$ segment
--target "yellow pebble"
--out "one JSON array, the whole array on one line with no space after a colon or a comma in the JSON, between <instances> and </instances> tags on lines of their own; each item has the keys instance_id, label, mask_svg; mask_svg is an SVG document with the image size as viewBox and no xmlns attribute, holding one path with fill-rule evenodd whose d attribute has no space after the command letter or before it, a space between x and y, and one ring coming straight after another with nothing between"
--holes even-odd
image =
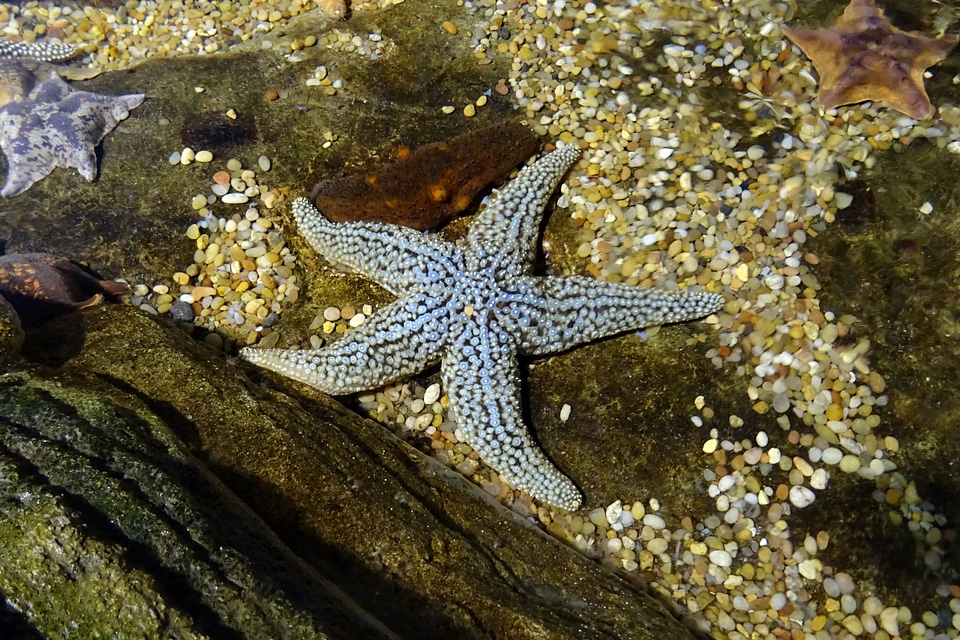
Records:
<instances>
[{"instance_id":1,"label":"yellow pebble","mask_svg":"<svg viewBox=\"0 0 960 640\"><path fill-rule=\"evenodd\" d=\"M826 410L825 415L827 420L834 421L841 420L843 416L843 410L837 403L832 403Z\"/></svg>"},{"instance_id":2,"label":"yellow pebble","mask_svg":"<svg viewBox=\"0 0 960 640\"><path fill-rule=\"evenodd\" d=\"M473 117L476 113L476 107L472 104L468 104L463 110L464 116L468 117Z\"/></svg>"}]
</instances>

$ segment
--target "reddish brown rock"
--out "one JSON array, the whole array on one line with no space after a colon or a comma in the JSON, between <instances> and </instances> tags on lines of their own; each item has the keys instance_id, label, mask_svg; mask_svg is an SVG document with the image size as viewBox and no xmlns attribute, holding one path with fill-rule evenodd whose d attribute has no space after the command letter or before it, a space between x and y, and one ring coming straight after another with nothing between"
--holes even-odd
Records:
<instances>
[{"instance_id":1,"label":"reddish brown rock","mask_svg":"<svg viewBox=\"0 0 960 640\"><path fill-rule=\"evenodd\" d=\"M458 136L448 141L426 145L413 151L402 149L398 161L370 173L357 174L326 180L315 186L310 197L321 212L331 221L376 221L407 226L421 230L434 229L464 210L486 185L504 176L512 169L537 151L537 138L529 129L515 122L504 122Z\"/></svg>"}]
</instances>

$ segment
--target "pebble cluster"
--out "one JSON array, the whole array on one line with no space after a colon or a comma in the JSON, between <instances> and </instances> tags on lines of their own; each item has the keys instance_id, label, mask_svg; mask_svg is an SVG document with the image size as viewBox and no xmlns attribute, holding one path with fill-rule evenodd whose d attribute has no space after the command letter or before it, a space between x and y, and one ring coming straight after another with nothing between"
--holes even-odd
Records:
<instances>
[{"instance_id":1,"label":"pebble cluster","mask_svg":"<svg viewBox=\"0 0 960 640\"><path fill-rule=\"evenodd\" d=\"M0 34L30 42L45 38L55 38L76 46L87 52L82 61L105 70L126 68L151 56L213 53L284 26L290 18L319 7L334 19L343 16L343 0L272 0L268 2L252 2L209 0L130 0L120 3L93 3L66 1L54 4L33 0L21 3L0 3ZM389 0L373 2L353 3L351 11L368 10L395 3Z\"/></svg>"},{"instance_id":2,"label":"pebble cluster","mask_svg":"<svg viewBox=\"0 0 960 640\"><path fill-rule=\"evenodd\" d=\"M859 592L849 576L816 558L829 541L828 531L802 534L790 530L790 511L809 506L835 473L856 474L877 484L876 499L913 533L928 569L939 570L943 543L956 534L896 468L897 439L882 432L885 380L869 366L869 342L850 333L857 319L821 309L817 296L819 284L811 269L820 259L803 249L806 239L823 231L852 198L834 185L872 165L874 152L898 147L924 137L943 148L960 137L957 106L942 106L936 119L921 122L869 105L819 113L814 101L816 80L809 62L783 38L779 27L792 11L788 2L762 1L718 4L700 0L527 3L477 0L468 4L488 26L473 38L478 56L510 56L513 65L506 84L539 134L588 144L586 168L568 182L558 204L569 208L582 236L578 253L595 277L638 285L688 283L737 293L718 317L719 345L705 354L719 367L749 378L752 410L768 418L784 445L773 445L765 432L747 440L732 435L745 421L739 416L716 417L703 397L695 400L694 425L708 429L702 447L710 462L703 474L718 514L670 526L656 507L614 504L584 516L537 514L555 536L631 570L655 570L657 587L729 637L769 636L789 629L811 635L959 635L957 585L941 586L942 608L917 615ZM732 114L703 99L718 89L740 97Z\"/></svg>"},{"instance_id":3,"label":"pebble cluster","mask_svg":"<svg viewBox=\"0 0 960 640\"><path fill-rule=\"evenodd\" d=\"M271 220L261 214L260 207L270 210L282 199L280 191L261 182L255 169L245 169L238 159L228 159L225 169L213 173L210 194L194 194L189 203L200 219L186 230L186 237L196 245L194 263L172 275L173 284L134 285L130 303L152 313L169 314L173 319L205 328L210 332L205 339L209 344L227 349L260 342L268 346L275 344L280 335L270 329L277 321L285 306L298 300L299 286L294 269L296 258L285 245L285 238L274 228ZM170 165L186 165L195 162L212 163L212 152L186 149L170 154ZM269 171L272 163L267 156L259 156L256 167L261 174Z\"/></svg>"},{"instance_id":4,"label":"pebble cluster","mask_svg":"<svg viewBox=\"0 0 960 640\"><path fill-rule=\"evenodd\" d=\"M334 29L323 34L320 39L320 44L329 48L334 51L344 52L362 56L371 59L377 59L388 55L396 49L396 44L390 39L375 31L362 35L349 31Z\"/></svg>"}]
</instances>

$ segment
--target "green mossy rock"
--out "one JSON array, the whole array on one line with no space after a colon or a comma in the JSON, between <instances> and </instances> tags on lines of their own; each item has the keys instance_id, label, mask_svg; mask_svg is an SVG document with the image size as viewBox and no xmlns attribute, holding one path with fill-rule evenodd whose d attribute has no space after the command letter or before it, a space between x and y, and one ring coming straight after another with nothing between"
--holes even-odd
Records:
<instances>
[{"instance_id":1,"label":"green mossy rock","mask_svg":"<svg viewBox=\"0 0 960 640\"><path fill-rule=\"evenodd\" d=\"M31 333L23 349L25 370L0 377L0 474L4 514L0 524L0 589L21 614L21 623L46 635L61 635L64 629L82 629L84 638L108 631L147 637L329 637L689 638L683 626L643 590L558 542L491 499L481 489L404 444L382 426L356 416L331 399L297 384L298 398L248 382L242 370L218 352L134 308L109 305L60 318Z\"/></svg>"}]
</instances>

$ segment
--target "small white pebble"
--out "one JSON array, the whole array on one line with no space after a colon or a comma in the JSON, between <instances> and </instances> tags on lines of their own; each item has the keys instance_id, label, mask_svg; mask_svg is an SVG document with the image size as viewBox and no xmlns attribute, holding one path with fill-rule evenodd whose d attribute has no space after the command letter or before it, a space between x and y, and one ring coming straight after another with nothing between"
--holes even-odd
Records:
<instances>
[{"instance_id":1,"label":"small white pebble","mask_svg":"<svg viewBox=\"0 0 960 640\"><path fill-rule=\"evenodd\" d=\"M849 594L842 595L840 600L842 609L845 613L852 614L857 610L858 604L856 599L853 595Z\"/></svg>"},{"instance_id":2,"label":"small white pebble","mask_svg":"<svg viewBox=\"0 0 960 640\"><path fill-rule=\"evenodd\" d=\"M829 577L824 579L823 584L824 590L827 595L835 599L839 597L840 593L840 589L838 584L836 580Z\"/></svg>"},{"instance_id":3,"label":"small white pebble","mask_svg":"<svg viewBox=\"0 0 960 640\"><path fill-rule=\"evenodd\" d=\"M837 465L843 457L843 454L841 450L835 447L829 447L824 449L821 455L821 460L828 465Z\"/></svg>"},{"instance_id":4,"label":"small white pebble","mask_svg":"<svg viewBox=\"0 0 960 640\"><path fill-rule=\"evenodd\" d=\"M710 552L708 557L713 564L720 567L730 567L732 564L732 557L729 552L723 549L718 549Z\"/></svg>"},{"instance_id":5,"label":"small white pebble","mask_svg":"<svg viewBox=\"0 0 960 640\"><path fill-rule=\"evenodd\" d=\"M605 515L608 523L612 524L618 522L623 510L621 501L617 500L606 508Z\"/></svg>"},{"instance_id":6,"label":"small white pebble","mask_svg":"<svg viewBox=\"0 0 960 640\"><path fill-rule=\"evenodd\" d=\"M721 492L725 492L732 488L736 484L736 480L735 476L731 474L732 475L727 475L721 478L718 483L718 488Z\"/></svg>"},{"instance_id":7,"label":"small white pebble","mask_svg":"<svg viewBox=\"0 0 960 640\"><path fill-rule=\"evenodd\" d=\"M234 192L235 193L229 193L221 197L221 201L226 204L242 204L248 202L249 198L246 194Z\"/></svg>"},{"instance_id":8,"label":"small white pebble","mask_svg":"<svg viewBox=\"0 0 960 640\"><path fill-rule=\"evenodd\" d=\"M819 490L825 489L828 483L829 475L825 469L817 468L810 477L810 485L812 489Z\"/></svg>"},{"instance_id":9,"label":"small white pebble","mask_svg":"<svg viewBox=\"0 0 960 640\"><path fill-rule=\"evenodd\" d=\"M799 486L792 486L789 491L789 500L796 508L803 508L808 506L814 502L816 497L813 491L806 487L797 485Z\"/></svg>"},{"instance_id":10,"label":"small white pebble","mask_svg":"<svg viewBox=\"0 0 960 640\"><path fill-rule=\"evenodd\" d=\"M434 383L427 388L424 395L424 402L428 405L432 404L438 400L440 396L440 386L438 383Z\"/></svg>"},{"instance_id":11,"label":"small white pebble","mask_svg":"<svg viewBox=\"0 0 960 640\"><path fill-rule=\"evenodd\" d=\"M651 513L647 513L643 518L643 523L648 526L652 528L657 530L661 530L665 528L666 524L663 518L658 515Z\"/></svg>"}]
</instances>

